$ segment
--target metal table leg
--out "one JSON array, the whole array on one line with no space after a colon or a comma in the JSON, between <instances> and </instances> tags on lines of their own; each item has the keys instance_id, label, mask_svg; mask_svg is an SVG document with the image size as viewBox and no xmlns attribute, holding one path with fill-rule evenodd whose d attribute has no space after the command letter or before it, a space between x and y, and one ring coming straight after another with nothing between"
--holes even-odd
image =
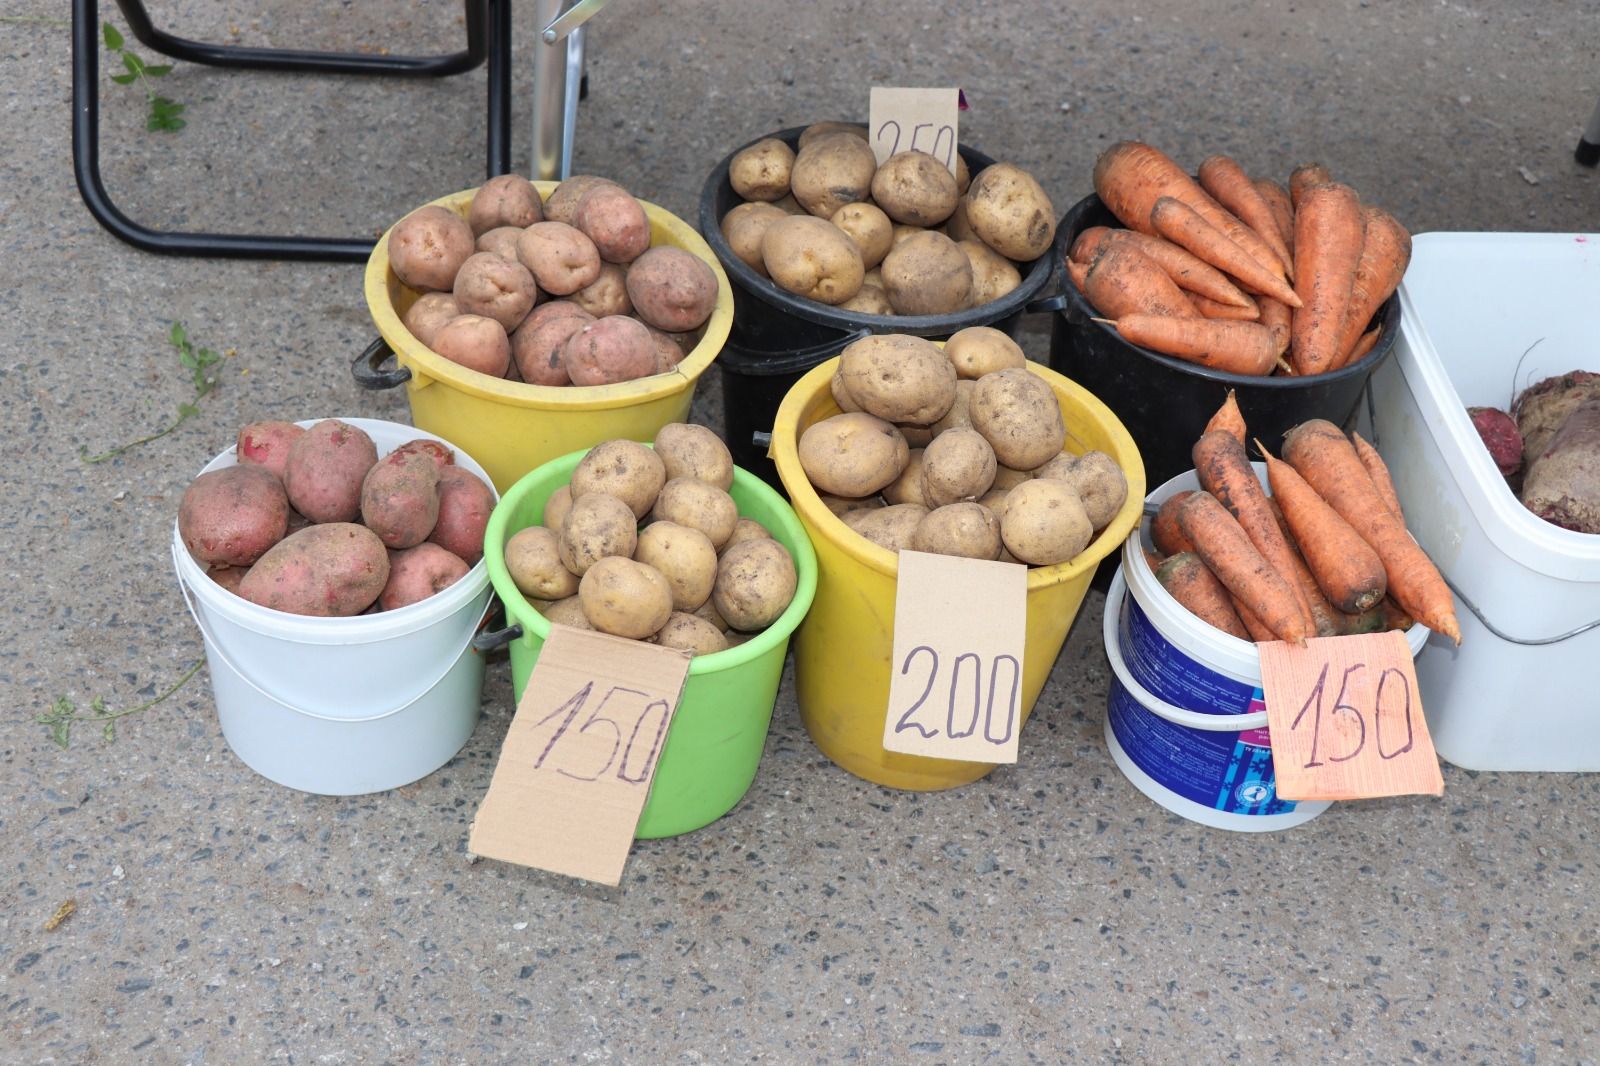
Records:
<instances>
[{"instance_id":1,"label":"metal table leg","mask_svg":"<svg viewBox=\"0 0 1600 1066\"><path fill-rule=\"evenodd\" d=\"M1597 105L1590 117L1574 154L1576 161L1583 166L1593 167L1600 163L1600 104Z\"/></svg>"}]
</instances>

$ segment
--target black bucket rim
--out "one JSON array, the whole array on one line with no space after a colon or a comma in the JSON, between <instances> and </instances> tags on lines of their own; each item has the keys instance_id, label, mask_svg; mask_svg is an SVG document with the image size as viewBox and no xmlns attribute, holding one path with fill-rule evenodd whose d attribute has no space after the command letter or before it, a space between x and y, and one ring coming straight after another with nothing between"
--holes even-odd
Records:
<instances>
[{"instance_id":1,"label":"black bucket rim","mask_svg":"<svg viewBox=\"0 0 1600 1066\"><path fill-rule=\"evenodd\" d=\"M1065 306L1055 311L1071 329L1092 328L1161 366L1233 388L1241 387L1292 390L1368 376L1390 355L1398 338L1400 323L1399 292L1390 296L1375 315L1383 331L1373 349L1360 359L1337 370L1315 375L1244 375L1206 367L1154 351L1126 340L1112 326L1093 319L1101 317L1066 274L1067 253L1082 228L1078 223L1082 216L1097 208L1110 212L1097 193L1092 192L1072 206L1058 223L1053 252L1061 273L1060 286Z\"/></svg>"},{"instance_id":2,"label":"black bucket rim","mask_svg":"<svg viewBox=\"0 0 1600 1066\"><path fill-rule=\"evenodd\" d=\"M715 202L724 185L731 191L728 173L733 156L765 139L780 139L794 147L806 126L795 126L758 136L733 149L713 169L702 188L698 220L701 233L731 279L747 292L779 311L812 323L848 332L866 330L875 335L898 333L925 336L943 336L969 326L986 325L1019 312L1055 277L1059 251L1059 236L1045 252L1027 265L1017 288L996 300L962 311L936 315L900 316L874 315L844 310L791 294L756 272L735 255L721 232L721 219L716 215ZM974 176L997 161L978 150L958 143L957 148ZM866 123L851 123L865 129Z\"/></svg>"}]
</instances>

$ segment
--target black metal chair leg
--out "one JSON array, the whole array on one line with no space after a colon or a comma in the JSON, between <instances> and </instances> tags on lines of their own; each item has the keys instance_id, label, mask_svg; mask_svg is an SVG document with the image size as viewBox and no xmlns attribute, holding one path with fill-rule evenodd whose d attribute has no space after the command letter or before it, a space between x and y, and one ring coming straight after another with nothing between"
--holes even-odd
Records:
<instances>
[{"instance_id":1,"label":"black metal chair leg","mask_svg":"<svg viewBox=\"0 0 1600 1066\"><path fill-rule=\"evenodd\" d=\"M238 48L200 44L167 34L152 25L139 0L116 0L137 40L164 54L216 66L256 69L412 76L442 76L469 70L488 59L487 114L487 176L510 171L510 0L464 0L469 43L466 52L431 57L387 56ZM152 230L130 219L108 196L99 168L98 50L100 46L98 0L72 0L73 147L74 173L83 201L95 220L120 240L148 252L171 255L307 261L365 262L375 241L370 238L332 238Z\"/></svg>"}]
</instances>

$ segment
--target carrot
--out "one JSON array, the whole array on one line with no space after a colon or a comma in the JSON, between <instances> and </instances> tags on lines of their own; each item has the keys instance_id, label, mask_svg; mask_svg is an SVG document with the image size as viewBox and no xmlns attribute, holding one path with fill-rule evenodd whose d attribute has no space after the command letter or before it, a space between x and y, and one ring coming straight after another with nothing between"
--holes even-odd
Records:
<instances>
[{"instance_id":1,"label":"carrot","mask_svg":"<svg viewBox=\"0 0 1600 1066\"><path fill-rule=\"evenodd\" d=\"M1235 517L1255 548L1291 589L1300 610L1306 632L1315 633L1315 621L1308 600L1294 579L1293 550L1281 531L1264 489L1252 466L1243 442L1226 431L1208 431L1200 436L1192 450L1195 469L1202 488L1211 494Z\"/></svg>"},{"instance_id":2,"label":"carrot","mask_svg":"<svg viewBox=\"0 0 1600 1066\"><path fill-rule=\"evenodd\" d=\"M1345 363L1355 361L1352 352L1372 318L1398 287L1411 258L1411 238L1405 228L1388 213L1378 208L1367 206L1362 211L1365 222L1365 240L1356 269L1340 342L1340 351L1346 354Z\"/></svg>"},{"instance_id":3,"label":"carrot","mask_svg":"<svg viewBox=\"0 0 1600 1066\"><path fill-rule=\"evenodd\" d=\"M1199 314L1180 289L1154 261L1131 247L1108 244L1102 248L1088 268L1083 293L1098 312L1112 318L1141 313L1151 315L1198 318Z\"/></svg>"},{"instance_id":4,"label":"carrot","mask_svg":"<svg viewBox=\"0 0 1600 1066\"><path fill-rule=\"evenodd\" d=\"M1251 299L1221 272L1188 251L1162 238L1126 229L1109 230L1096 242L1095 251L1106 244L1118 244L1131 246L1158 263L1179 287L1189 292L1205 296L1220 303L1246 307L1252 306Z\"/></svg>"},{"instance_id":5,"label":"carrot","mask_svg":"<svg viewBox=\"0 0 1600 1066\"><path fill-rule=\"evenodd\" d=\"M1378 326L1359 337L1354 347L1330 366L1330 371L1340 369L1357 362L1366 357L1376 345L1382 334L1382 327Z\"/></svg>"},{"instance_id":6,"label":"carrot","mask_svg":"<svg viewBox=\"0 0 1600 1066\"><path fill-rule=\"evenodd\" d=\"M1296 265L1297 291L1303 302L1292 319L1292 358L1296 371L1304 375L1323 373L1342 353L1343 325L1350 303L1357 265L1361 257L1365 225L1358 196L1347 185L1323 184L1307 189L1296 211Z\"/></svg>"},{"instance_id":7,"label":"carrot","mask_svg":"<svg viewBox=\"0 0 1600 1066\"><path fill-rule=\"evenodd\" d=\"M1259 311L1259 322L1268 327L1272 334L1277 355L1282 356L1288 352L1292 334L1292 310L1285 304L1268 296L1259 296L1257 300Z\"/></svg>"},{"instance_id":8,"label":"carrot","mask_svg":"<svg viewBox=\"0 0 1600 1066\"><path fill-rule=\"evenodd\" d=\"M1230 599L1237 615L1246 628L1250 635L1250 639L1257 643L1269 643L1278 639L1274 633L1267 627L1236 597L1230 593Z\"/></svg>"},{"instance_id":9,"label":"carrot","mask_svg":"<svg viewBox=\"0 0 1600 1066\"><path fill-rule=\"evenodd\" d=\"M1255 180L1255 187L1272 210L1274 219L1281 241L1293 257L1293 209L1288 191L1280 184L1270 179Z\"/></svg>"},{"instance_id":10,"label":"carrot","mask_svg":"<svg viewBox=\"0 0 1600 1066\"><path fill-rule=\"evenodd\" d=\"M1162 555L1156 552L1146 549L1144 555L1146 563L1152 572L1157 570L1164 560Z\"/></svg>"},{"instance_id":11,"label":"carrot","mask_svg":"<svg viewBox=\"0 0 1600 1066\"><path fill-rule=\"evenodd\" d=\"M1188 174L1171 159L1153 147L1139 142L1118 142L1102 153L1094 168L1095 191L1114 214L1129 228L1148 234L1157 233L1150 221L1150 213L1157 199L1168 195L1184 202L1243 251L1281 279L1286 269L1273 253L1269 245L1218 203Z\"/></svg>"},{"instance_id":12,"label":"carrot","mask_svg":"<svg viewBox=\"0 0 1600 1066\"><path fill-rule=\"evenodd\" d=\"M1284 280L1252 257L1182 201L1165 196L1158 199L1151 210L1150 223L1157 233L1238 280L1244 288L1270 295L1294 307L1300 306L1300 298Z\"/></svg>"},{"instance_id":13,"label":"carrot","mask_svg":"<svg viewBox=\"0 0 1600 1066\"><path fill-rule=\"evenodd\" d=\"M1387 578L1383 563L1362 537L1321 498L1291 466L1274 457L1257 441L1267 464L1271 487L1307 566L1330 605L1347 614L1359 614L1381 600L1387 591Z\"/></svg>"},{"instance_id":14,"label":"carrot","mask_svg":"<svg viewBox=\"0 0 1600 1066\"><path fill-rule=\"evenodd\" d=\"M1330 421L1314 420L1295 427L1285 438L1283 457L1320 496L1372 547L1384 564L1389 592L1408 614L1459 644L1461 637L1450 589L1429 558L1407 532L1403 519L1390 510L1350 441Z\"/></svg>"},{"instance_id":15,"label":"carrot","mask_svg":"<svg viewBox=\"0 0 1600 1066\"><path fill-rule=\"evenodd\" d=\"M1389 469L1377 450L1357 433L1352 433L1352 441L1357 454L1380 496L1393 514L1404 522L1404 514Z\"/></svg>"},{"instance_id":16,"label":"carrot","mask_svg":"<svg viewBox=\"0 0 1600 1066\"><path fill-rule=\"evenodd\" d=\"M1306 190L1313 185L1331 183L1333 180L1327 168L1320 164L1307 164L1298 167L1291 173L1288 190L1292 208L1296 213L1300 208L1302 199Z\"/></svg>"},{"instance_id":17,"label":"carrot","mask_svg":"<svg viewBox=\"0 0 1600 1066\"><path fill-rule=\"evenodd\" d=\"M1113 232L1110 226L1094 226L1081 231L1075 239L1069 251L1069 260L1087 264L1091 262L1109 235Z\"/></svg>"},{"instance_id":18,"label":"carrot","mask_svg":"<svg viewBox=\"0 0 1600 1066\"><path fill-rule=\"evenodd\" d=\"M1196 551L1219 580L1276 638L1303 646L1307 633L1299 602L1290 586L1261 555L1233 515L1209 493L1199 491L1183 502L1178 512L1179 526L1195 545Z\"/></svg>"},{"instance_id":19,"label":"carrot","mask_svg":"<svg viewBox=\"0 0 1600 1066\"><path fill-rule=\"evenodd\" d=\"M1198 176L1201 186L1259 236L1271 249L1285 269L1286 276L1292 281L1292 257L1279 232L1273 209L1238 163L1226 155L1213 155L1200 163Z\"/></svg>"},{"instance_id":20,"label":"carrot","mask_svg":"<svg viewBox=\"0 0 1600 1066\"><path fill-rule=\"evenodd\" d=\"M1086 263L1070 258L1065 265L1066 272L1076 288L1082 293L1086 291L1089 267Z\"/></svg>"},{"instance_id":21,"label":"carrot","mask_svg":"<svg viewBox=\"0 0 1600 1066\"><path fill-rule=\"evenodd\" d=\"M1185 490L1175 494L1164 501L1151 522L1151 539L1157 550L1168 556L1194 551L1194 545L1182 532L1177 523L1177 512L1183 501L1193 494L1193 490Z\"/></svg>"},{"instance_id":22,"label":"carrot","mask_svg":"<svg viewBox=\"0 0 1600 1066\"><path fill-rule=\"evenodd\" d=\"M1201 316L1206 318L1245 321L1257 321L1260 316L1259 308L1252 299L1250 306L1237 306L1216 301L1198 293L1188 292L1186 296L1195 309Z\"/></svg>"},{"instance_id":23,"label":"carrot","mask_svg":"<svg viewBox=\"0 0 1600 1066\"><path fill-rule=\"evenodd\" d=\"M1221 430L1228 433L1236 438L1242 446L1246 439L1246 425L1236 400L1235 390L1229 388L1223 403L1205 426L1205 432Z\"/></svg>"},{"instance_id":24,"label":"carrot","mask_svg":"<svg viewBox=\"0 0 1600 1066\"><path fill-rule=\"evenodd\" d=\"M1327 636L1338 635L1342 630L1341 625L1345 616L1331 605L1319 587L1301 555L1292 533L1277 501L1269 495L1268 503L1281 532L1290 543L1295 582L1308 600L1316 627L1316 636Z\"/></svg>"},{"instance_id":25,"label":"carrot","mask_svg":"<svg viewBox=\"0 0 1600 1066\"><path fill-rule=\"evenodd\" d=\"M1135 344L1201 365L1238 374L1260 376L1269 373L1277 359L1270 331L1256 322L1215 320L1198 317L1184 319L1152 314L1130 314L1117 319L1115 324L1120 335Z\"/></svg>"},{"instance_id":26,"label":"carrot","mask_svg":"<svg viewBox=\"0 0 1600 1066\"><path fill-rule=\"evenodd\" d=\"M1227 591L1195 553L1186 552L1169 557L1157 568L1155 576L1164 589L1193 615L1214 628L1244 640L1250 639L1250 635L1240 620Z\"/></svg>"},{"instance_id":27,"label":"carrot","mask_svg":"<svg viewBox=\"0 0 1600 1066\"><path fill-rule=\"evenodd\" d=\"M1383 600L1359 615L1343 615L1345 626L1341 631L1341 635L1371 632L1384 632L1394 630L1404 631L1410 629L1415 621L1387 595Z\"/></svg>"}]
</instances>

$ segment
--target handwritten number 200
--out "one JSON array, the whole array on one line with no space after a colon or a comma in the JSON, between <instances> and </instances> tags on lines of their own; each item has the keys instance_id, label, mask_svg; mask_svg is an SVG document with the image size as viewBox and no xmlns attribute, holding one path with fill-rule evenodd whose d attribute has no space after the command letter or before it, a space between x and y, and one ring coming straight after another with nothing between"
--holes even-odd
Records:
<instances>
[{"instance_id":1,"label":"handwritten number 200","mask_svg":"<svg viewBox=\"0 0 1600 1066\"><path fill-rule=\"evenodd\" d=\"M901 143L905 133L898 120L890 119L881 123L873 133L875 142L891 144L886 155L893 155L903 151L923 151L933 156L948 167L953 161L956 144L955 130L945 123L936 127L930 123L919 123L912 128L909 141L902 150Z\"/></svg>"},{"instance_id":2,"label":"handwritten number 200","mask_svg":"<svg viewBox=\"0 0 1600 1066\"><path fill-rule=\"evenodd\" d=\"M588 773L556 766L556 772L579 781L594 781L607 773L615 764L617 778L629 784L643 784L663 739L670 707L666 700L652 697L648 693L620 686L611 686L578 731L580 735L598 727L608 727L612 733L612 747L603 764ZM587 703L595 685L590 682L536 724L535 729L558 717L564 716L534 764L535 769L541 768ZM616 718L606 716L601 712L624 713L623 705L629 702L642 702L628 736L626 746L622 745L622 726ZM642 733L650 739L648 751L633 765L634 748ZM656 715L654 733L645 732L645 724ZM617 759L619 747L621 751L620 764Z\"/></svg>"},{"instance_id":3,"label":"handwritten number 200","mask_svg":"<svg viewBox=\"0 0 1600 1066\"><path fill-rule=\"evenodd\" d=\"M960 739L970 736L977 730L979 718L983 719L983 738L991 744L1002 745L1010 742L1020 687L1020 665L1012 655L996 656L989 671L987 691L983 683L983 660L975 654L963 653L957 657L951 670L943 726L950 739ZM901 666L901 675L909 673L916 658L924 652L929 660L927 681L921 694L901 715L896 723L895 733L914 730L924 739L939 736L939 729L926 726L914 718L934 690L939 671L939 654L929 646L919 645L908 653ZM1010 691L997 711L996 702L1002 673L1009 674ZM970 703L960 698L964 688L970 686ZM964 670L971 674L967 686L963 685Z\"/></svg>"}]
</instances>

